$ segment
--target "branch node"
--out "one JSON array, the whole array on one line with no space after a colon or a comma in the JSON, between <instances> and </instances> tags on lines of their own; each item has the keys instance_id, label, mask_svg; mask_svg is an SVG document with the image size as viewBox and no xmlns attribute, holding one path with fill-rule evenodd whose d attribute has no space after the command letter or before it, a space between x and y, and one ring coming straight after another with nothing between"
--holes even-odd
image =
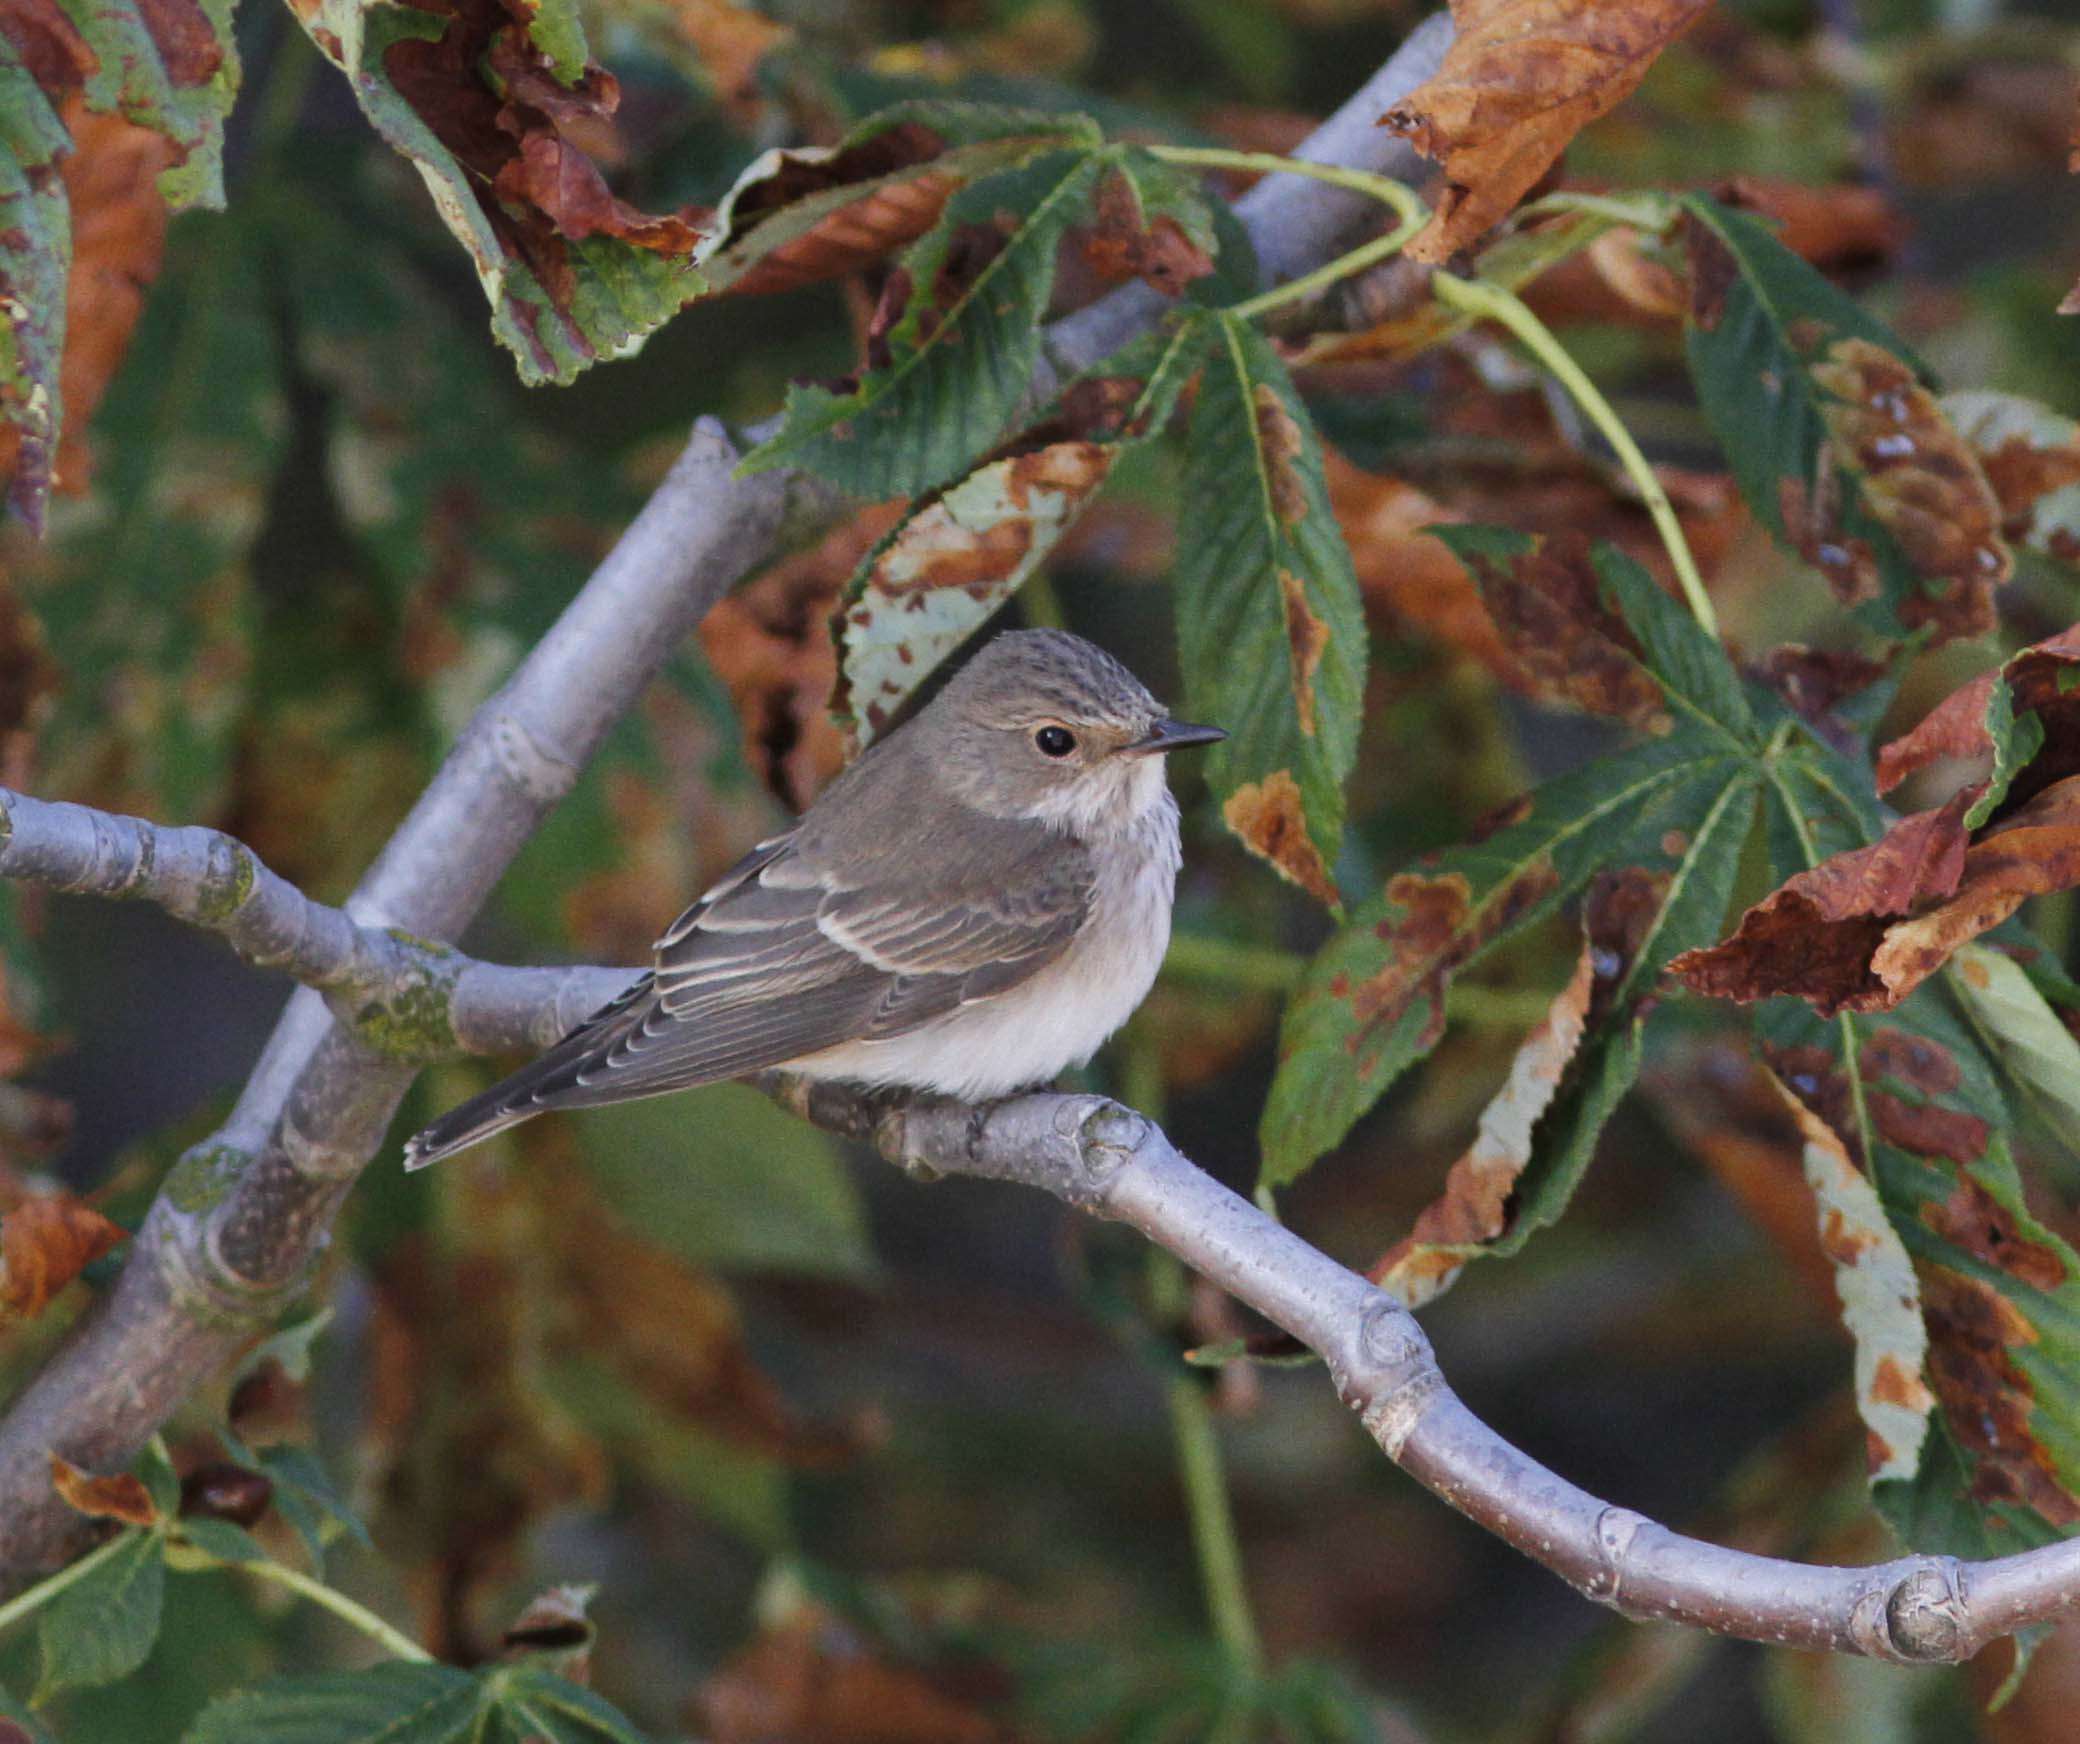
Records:
<instances>
[{"instance_id":1,"label":"branch node","mask_svg":"<svg viewBox=\"0 0 2080 1744\"><path fill-rule=\"evenodd\" d=\"M1852 1612L1851 1627L1860 1648L1872 1656L1908 1663L1953 1663L1968 1654L1972 1630L1957 1559L1945 1556L1923 1556L1892 1567L1907 1571L1886 1590L1871 1595L1881 1601L1867 1618L1863 1601ZM1861 1625L1869 1630L1872 1640L1865 1641Z\"/></svg>"},{"instance_id":2,"label":"branch node","mask_svg":"<svg viewBox=\"0 0 2080 1744\"><path fill-rule=\"evenodd\" d=\"M1359 1315L1353 1336L1342 1353L1324 1352L1341 1399L1359 1413L1361 1423L1392 1460L1399 1461L1406 1443L1434 1401L1447 1390L1427 1338L1405 1305L1376 1289Z\"/></svg>"},{"instance_id":3,"label":"branch node","mask_svg":"<svg viewBox=\"0 0 2080 1744\"><path fill-rule=\"evenodd\" d=\"M1621 1609L1624 1579L1633 1545L1642 1529L1654 1524L1638 1512L1610 1504L1600 1511L1595 1522L1595 1539L1598 1555L1597 1568L1576 1584L1579 1591L1592 1600Z\"/></svg>"},{"instance_id":4,"label":"branch node","mask_svg":"<svg viewBox=\"0 0 2080 1744\"><path fill-rule=\"evenodd\" d=\"M514 714L501 710L490 723L489 742L497 765L519 791L531 801L545 805L562 798L577 781L579 767L543 746Z\"/></svg>"}]
</instances>

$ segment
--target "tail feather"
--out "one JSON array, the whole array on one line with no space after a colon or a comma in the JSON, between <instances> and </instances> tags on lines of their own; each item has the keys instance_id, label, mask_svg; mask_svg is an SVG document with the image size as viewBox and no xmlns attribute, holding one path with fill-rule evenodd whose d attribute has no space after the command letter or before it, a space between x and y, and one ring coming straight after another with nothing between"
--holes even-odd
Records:
<instances>
[{"instance_id":1,"label":"tail feather","mask_svg":"<svg viewBox=\"0 0 2080 1744\"><path fill-rule=\"evenodd\" d=\"M599 1053L610 1046L629 1020L640 1021L640 1008L651 987L648 976L585 1021L541 1057L482 1093L458 1105L411 1138L403 1148L406 1171L420 1170L551 1108L585 1098L573 1095L579 1072Z\"/></svg>"}]
</instances>

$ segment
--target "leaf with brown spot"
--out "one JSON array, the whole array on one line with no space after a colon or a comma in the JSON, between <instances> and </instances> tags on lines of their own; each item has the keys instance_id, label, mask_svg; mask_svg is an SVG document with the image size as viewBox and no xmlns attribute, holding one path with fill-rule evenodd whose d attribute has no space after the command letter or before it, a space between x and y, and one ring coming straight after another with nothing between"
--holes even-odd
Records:
<instances>
[{"instance_id":1,"label":"leaf with brown spot","mask_svg":"<svg viewBox=\"0 0 2080 1744\"><path fill-rule=\"evenodd\" d=\"M129 1233L68 1192L58 1191L18 1198L0 1217L0 1310L25 1319L41 1314L56 1294L90 1264L127 1239Z\"/></svg>"},{"instance_id":2,"label":"leaf with brown spot","mask_svg":"<svg viewBox=\"0 0 2080 1744\"><path fill-rule=\"evenodd\" d=\"M1947 393L1942 402L1945 413L1977 454L2000 508L2003 536L2012 543L2025 544L2070 564L2080 564L2080 424L2035 400L1990 390Z\"/></svg>"},{"instance_id":3,"label":"leaf with brown spot","mask_svg":"<svg viewBox=\"0 0 2080 1744\"><path fill-rule=\"evenodd\" d=\"M1545 174L1578 131L1616 106L1635 89L1656 57L1702 15L1707 0L1630 0L1619 6L1604 0L1451 0L1457 34L1437 74L1382 116L1382 124L1409 138L1419 152L1442 163L1447 181L1430 223L1407 249L1412 258L1432 264L1444 262L1502 218Z\"/></svg>"},{"instance_id":4,"label":"leaf with brown spot","mask_svg":"<svg viewBox=\"0 0 2080 1744\"><path fill-rule=\"evenodd\" d=\"M1992 592L2009 573L2012 561L2000 531L2001 512L1977 457L1946 417L1921 368L1898 338L1785 246L1757 219L1700 195L1682 196L1693 293L1686 350L1698 397L1752 511L1782 544L1816 567L1867 627L1895 638L1925 626L1939 639L1982 634L1993 622Z\"/></svg>"},{"instance_id":5,"label":"leaf with brown spot","mask_svg":"<svg viewBox=\"0 0 2080 1744\"><path fill-rule=\"evenodd\" d=\"M1070 386L1033 432L908 511L857 567L830 620L842 663L831 711L857 746L871 742L898 718L914 693L1044 562L1104 485L1121 452L1163 429L1205 350L1205 329L1191 324L1131 345Z\"/></svg>"},{"instance_id":6,"label":"leaf with brown spot","mask_svg":"<svg viewBox=\"0 0 2080 1744\"><path fill-rule=\"evenodd\" d=\"M1274 770L1260 783L1242 783L1222 804L1222 818L1239 840L1296 884L1330 908L1340 907L1341 899L1329 870L1307 832L1300 788L1287 770Z\"/></svg>"},{"instance_id":7,"label":"leaf with brown spot","mask_svg":"<svg viewBox=\"0 0 2080 1744\"><path fill-rule=\"evenodd\" d=\"M1084 258L1102 282L1117 283L1137 277L1168 297L1176 297L1192 283L1212 272L1217 244L1208 207L1195 179L1139 150L1123 152L1099 182L1093 205L1092 222L1081 244Z\"/></svg>"},{"instance_id":8,"label":"leaf with brown spot","mask_svg":"<svg viewBox=\"0 0 2080 1744\"><path fill-rule=\"evenodd\" d=\"M1472 526L1440 526L1433 532L1472 573L1518 677L1517 687L1533 697L1623 719L1636 726L1665 728L1669 718L1661 687L1643 665L1639 645L1621 615L1604 602L1586 537L1568 532L1541 538L1507 529Z\"/></svg>"},{"instance_id":9,"label":"leaf with brown spot","mask_svg":"<svg viewBox=\"0 0 2080 1744\"><path fill-rule=\"evenodd\" d=\"M1911 775L1944 758L1974 758L1998 751L2001 713L1995 694L2005 687L2007 717L2012 722L2028 714L2038 717L2056 771L2071 772L2066 759L2079 755L2080 729L2080 683L2080 624L2025 649L1952 693L1907 733L1881 747L1877 761L1877 790L1887 792Z\"/></svg>"},{"instance_id":10,"label":"leaf with brown spot","mask_svg":"<svg viewBox=\"0 0 2080 1744\"><path fill-rule=\"evenodd\" d=\"M1585 946L1570 981L1518 1050L1505 1083L1482 1111L1477 1139L1450 1168L1442 1194L1418 1215L1409 1233L1367 1271L1370 1279L1411 1308L1420 1308L1450 1287L1473 1254L1505 1233L1510 1226L1517 1180L1531 1159L1534 1128L1557 1096L1563 1074L1582 1041L1597 975L1593 948Z\"/></svg>"},{"instance_id":11,"label":"leaf with brown spot","mask_svg":"<svg viewBox=\"0 0 2080 1744\"><path fill-rule=\"evenodd\" d=\"M1329 505L1321 448L1309 414L1271 344L1247 324L1223 315L1204 318L1208 342L1186 442L1184 500L1179 519L1176 616L1185 689L1183 713L1228 731L1206 762L1209 784L1244 843L1321 900L1334 904L1334 874L1345 814L1343 784L1355 761L1367 653L1365 624L1348 548Z\"/></svg>"},{"instance_id":12,"label":"leaf with brown spot","mask_svg":"<svg viewBox=\"0 0 2080 1744\"><path fill-rule=\"evenodd\" d=\"M1854 1372L1858 1411L1866 1427L1871 1482L1910 1478L1917 1473L1935 1399L1923 1377L1929 1342L1910 1256L1890 1222L1877 1189L1852 1161L1838 1132L1778 1079L1771 1079L1799 1128L1804 1172L1819 1214L1822 1247L1832 1265L1843 1322L1855 1345Z\"/></svg>"},{"instance_id":13,"label":"leaf with brown spot","mask_svg":"<svg viewBox=\"0 0 2080 1744\"><path fill-rule=\"evenodd\" d=\"M1737 857L1707 818L1732 831L1751 813L1753 783L1746 764L1718 734L1688 727L1544 785L1495 832L1395 875L1319 953L1285 1012L1279 1062L1260 1128L1262 1183L1276 1187L1295 1178L1336 1143L1404 1071L1434 1048L1444 1028L1446 994L1452 976L1501 940L1535 920L1609 862L1660 866L1662 838L1676 825L1685 839L1683 865L1712 867L1710 878L1686 878L1678 893L1686 905L1656 951L1712 935L1725 905L1722 886ZM1629 963L1620 977L1628 1002L1646 990L1633 985Z\"/></svg>"},{"instance_id":14,"label":"leaf with brown spot","mask_svg":"<svg viewBox=\"0 0 2080 1744\"><path fill-rule=\"evenodd\" d=\"M52 1482L58 1494L74 1511L93 1519L113 1519L132 1526L147 1527L156 1524L160 1513L145 1483L132 1473L95 1474L84 1471L53 1451L49 1457Z\"/></svg>"}]
</instances>

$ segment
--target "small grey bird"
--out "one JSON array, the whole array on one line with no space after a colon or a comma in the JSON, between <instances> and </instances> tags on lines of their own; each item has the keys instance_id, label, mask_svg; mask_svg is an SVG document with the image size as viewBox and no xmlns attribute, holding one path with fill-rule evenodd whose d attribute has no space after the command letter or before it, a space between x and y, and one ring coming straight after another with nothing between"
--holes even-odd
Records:
<instances>
[{"instance_id":1,"label":"small grey bird","mask_svg":"<svg viewBox=\"0 0 2080 1744\"><path fill-rule=\"evenodd\" d=\"M1091 1055L1145 998L1167 947L1180 850L1177 807L1165 780L1163 753L1225 738L1222 730L1176 722L1120 663L1087 641L1055 630L1003 633L984 646L936 698L837 777L792 830L760 843L678 919L657 943L652 971L532 1064L436 1121L406 1145L406 1167L417 1169L549 1108L598 1106L783 1068L811 1076L985 1099L1044 1082Z\"/></svg>"}]
</instances>

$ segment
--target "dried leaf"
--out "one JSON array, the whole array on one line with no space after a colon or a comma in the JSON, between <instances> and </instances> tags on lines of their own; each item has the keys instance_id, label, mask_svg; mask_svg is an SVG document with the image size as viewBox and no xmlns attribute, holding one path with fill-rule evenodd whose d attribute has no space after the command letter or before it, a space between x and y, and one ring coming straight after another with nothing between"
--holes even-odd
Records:
<instances>
[{"instance_id":1,"label":"dried leaf","mask_svg":"<svg viewBox=\"0 0 2080 1744\"><path fill-rule=\"evenodd\" d=\"M1908 817L1869 847L1844 852L1795 877L1747 912L1731 939L1678 959L1671 971L1696 991L1745 1002L1784 993L1807 999L1822 1013L1891 1010L1964 943L2006 920L2029 897L2080 885L2080 777L2057 781L1977 837L1968 836L1966 820L1981 791L1968 786L1943 806Z\"/></svg>"},{"instance_id":2,"label":"dried leaf","mask_svg":"<svg viewBox=\"0 0 2080 1744\"><path fill-rule=\"evenodd\" d=\"M1341 899L1329 869L1307 831L1301 790L1287 770L1273 770L1260 782L1245 782L1235 787L1221 807L1223 819L1240 841L1327 907L1339 907Z\"/></svg>"},{"instance_id":3,"label":"dried leaf","mask_svg":"<svg viewBox=\"0 0 2080 1744\"><path fill-rule=\"evenodd\" d=\"M1817 185L1746 173L1732 177L1713 191L1722 204L1773 220L1782 245L1822 270L1839 273L1865 271L1890 261L1905 243L1908 227L1883 188L1853 181Z\"/></svg>"},{"instance_id":4,"label":"dried leaf","mask_svg":"<svg viewBox=\"0 0 2080 1744\"><path fill-rule=\"evenodd\" d=\"M1655 58L1702 14L1707 0L1518 0L1452 0L1457 33L1438 74L1389 111L1381 123L1410 139L1418 151L1443 163L1447 182L1431 222L1406 251L1415 259L1436 265L1450 258L1504 216L1543 176L1578 131L1613 108L1636 88Z\"/></svg>"},{"instance_id":5,"label":"dried leaf","mask_svg":"<svg viewBox=\"0 0 2080 1744\"><path fill-rule=\"evenodd\" d=\"M0 1217L0 1310L26 1319L41 1314L55 1295L97 1259L128 1238L129 1233L66 1191L23 1197Z\"/></svg>"},{"instance_id":6,"label":"dried leaf","mask_svg":"<svg viewBox=\"0 0 2080 1744\"><path fill-rule=\"evenodd\" d=\"M2035 547L2068 563L2080 563L2080 425L2037 402L2017 395L1988 391L1945 394L1943 410L1977 454L1999 504L2004 538Z\"/></svg>"},{"instance_id":7,"label":"dried leaf","mask_svg":"<svg viewBox=\"0 0 2080 1744\"><path fill-rule=\"evenodd\" d=\"M1138 278L1172 298L1213 270L1215 243L1210 216L1195 184L1159 160L1135 155L1125 158L1100 180L1095 197L1091 225L1082 242L1085 260L1100 279L1110 284Z\"/></svg>"},{"instance_id":8,"label":"dried leaf","mask_svg":"<svg viewBox=\"0 0 2080 1744\"><path fill-rule=\"evenodd\" d=\"M1877 788L1883 793L1942 758L1975 758L1997 750L1994 728L1989 716L1996 690L2006 687L2012 717L2033 714L2045 721L2045 736L2057 742L2080 738L2080 685L2080 624L2013 654L2003 665L1979 676L1945 699L1906 734L1882 746L1877 761Z\"/></svg>"},{"instance_id":9,"label":"dried leaf","mask_svg":"<svg viewBox=\"0 0 2080 1744\"><path fill-rule=\"evenodd\" d=\"M84 1471L53 1451L50 1457L51 1480L60 1497L73 1509L89 1518L117 1520L128 1525L150 1527L159 1519L159 1511L145 1483L132 1473L95 1474Z\"/></svg>"}]
</instances>

